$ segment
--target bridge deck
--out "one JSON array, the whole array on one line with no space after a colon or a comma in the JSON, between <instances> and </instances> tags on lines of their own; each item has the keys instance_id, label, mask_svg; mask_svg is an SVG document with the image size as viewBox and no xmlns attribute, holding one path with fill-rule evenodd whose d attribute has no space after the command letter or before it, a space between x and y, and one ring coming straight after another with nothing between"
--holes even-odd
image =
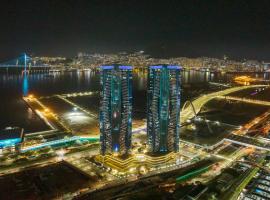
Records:
<instances>
[{"instance_id":1,"label":"bridge deck","mask_svg":"<svg viewBox=\"0 0 270 200\"><path fill-rule=\"evenodd\" d=\"M240 91L246 89L260 87L269 87L269 85L251 85L247 86L239 86L231 88L226 89L221 91L215 92L205 95L202 96L192 101L193 107L190 105L186 106L184 105L181 112L181 116L180 118L182 123L186 122L187 120L192 118L194 115L199 113L201 109L206 103L215 98L219 96L222 96L227 95L234 92ZM194 114L193 108L194 107L195 112Z\"/></svg>"},{"instance_id":2,"label":"bridge deck","mask_svg":"<svg viewBox=\"0 0 270 200\"><path fill-rule=\"evenodd\" d=\"M217 96L217 98L221 98L231 100L239 101L249 103L261 105L270 106L270 102L268 101L257 100L245 98L242 98L230 96Z\"/></svg>"}]
</instances>

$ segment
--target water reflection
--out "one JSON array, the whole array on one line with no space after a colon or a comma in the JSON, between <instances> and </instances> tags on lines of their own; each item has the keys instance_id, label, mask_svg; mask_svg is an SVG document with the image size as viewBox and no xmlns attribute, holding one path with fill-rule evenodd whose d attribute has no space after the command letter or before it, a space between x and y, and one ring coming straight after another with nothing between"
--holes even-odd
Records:
<instances>
[{"instance_id":1,"label":"water reflection","mask_svg":"<svg viewBox=\"0 0 270 200\"><path fill-rule=\"evenodd\" d=\"M26 106L21 100L22 94L26 96L29 92L29 87L31 88L31 92L36 96L43 96L66 93L90 91L96 91L100 90L99 76L99 72L95 71L85 71L81 72L58 72L47 74L49 73L25 74L8 74L6 73L0 74L0 94L1 98L0 113L0 127L5 127L11 125L25 127L26 129L33 130L32 126L36 126L38 118L30 112ZM182 102L191 97L190 92L197 96L204 91L200 90L205 87L209 81L213 82L228 83L238 74L214 73L191 70L189 71L182 71L182 81L183 87L182 98ZM133 72L134 110L134 114L139 113L142 109L145 113L146 107L147 69L143 71ZM269 81L269 73L254 74L256 73L247 75L254 77L256 76ZM89 104L94 104L99 108L99 102L89 102Z\"/></svg>"},{"instance_id":2,"label":"water reflection","mask_svg":"<svg viewBox=\"0 0 270 200\"><path fill-rule=\"evenodd\" d=\"M28 77L27 73L23 73L23 84L22 89L23 87L23 93L22 91L23 95L23 96L27 96L29 91L29 88Z\"/></svg>"},{"instance_id":3,"label":"water reflection","mask_svg":"<svg viewBox=\"0 0 270 200\"><path fill-rule=\"evenodd\" d=\"M202 83L211 81L211 76L213 76L211 72L207 71L208 72L204 72L193 70L190 70L186 71L182 71L182 82L183 84L194 83Z\"/></svg>"}]
</instances>

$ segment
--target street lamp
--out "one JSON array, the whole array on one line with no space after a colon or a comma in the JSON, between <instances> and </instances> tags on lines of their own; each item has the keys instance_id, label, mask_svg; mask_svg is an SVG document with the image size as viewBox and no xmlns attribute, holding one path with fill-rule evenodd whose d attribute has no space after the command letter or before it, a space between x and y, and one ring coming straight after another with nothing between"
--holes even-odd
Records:
<instances>
[{"instance_id":1,"label":"street lamp","mask_svg":"<svg viewBox=\"0 0 270 200\"><path fill-rule=\"evenodd\" d=\"M56 152L56 153L58 157L59 160L63 160L64 158L64 156L66 152L64 149L62 149Z\"/></svg>"}]
</instances>

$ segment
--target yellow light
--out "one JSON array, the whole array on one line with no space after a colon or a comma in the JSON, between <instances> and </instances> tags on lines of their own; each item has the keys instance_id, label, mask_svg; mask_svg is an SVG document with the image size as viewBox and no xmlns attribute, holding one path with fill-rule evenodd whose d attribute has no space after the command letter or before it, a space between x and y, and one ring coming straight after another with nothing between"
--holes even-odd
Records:
<instances>
[{"instance_id":1,"label":"yellow light","mask_svg":"<svg viewBox=\"0 0 270 200\"><path fill-rule=\"evenodd\" d=\"M45 109L44 110L45 113L47 113L51 111L47 108Z\"/></svg>"},{"instance_id":2,"label":"yellow light","mask_svg":"<svg viewBox=\"0 0 270 200\"><path fill-rule=\"evenodd\" d=\"M135 168L130 168L129 171L131 173L135 171L137 169Z\"/></svg>"}]
</instances>

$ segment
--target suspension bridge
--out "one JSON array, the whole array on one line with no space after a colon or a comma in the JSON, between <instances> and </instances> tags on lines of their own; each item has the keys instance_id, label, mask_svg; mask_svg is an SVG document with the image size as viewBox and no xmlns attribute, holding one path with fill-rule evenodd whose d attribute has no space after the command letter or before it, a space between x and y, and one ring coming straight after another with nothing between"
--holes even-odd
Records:
<instances>
[{"instance_id":1,"label":"suspension bridge","mask_svg":"<svg viewBox=\"0 0 270 200\"><path fill-rule=\"evenodd\" d=\"M0 62L0 69L18 68L16 69L20 68L24 70L25 71L30 70L32 68L37 68L41 69L48 68L51 66L40 62L38 62L33 59L25 53L24 53L19 56L15 58L2 62Z\"/></svg>"}]
</instances>

